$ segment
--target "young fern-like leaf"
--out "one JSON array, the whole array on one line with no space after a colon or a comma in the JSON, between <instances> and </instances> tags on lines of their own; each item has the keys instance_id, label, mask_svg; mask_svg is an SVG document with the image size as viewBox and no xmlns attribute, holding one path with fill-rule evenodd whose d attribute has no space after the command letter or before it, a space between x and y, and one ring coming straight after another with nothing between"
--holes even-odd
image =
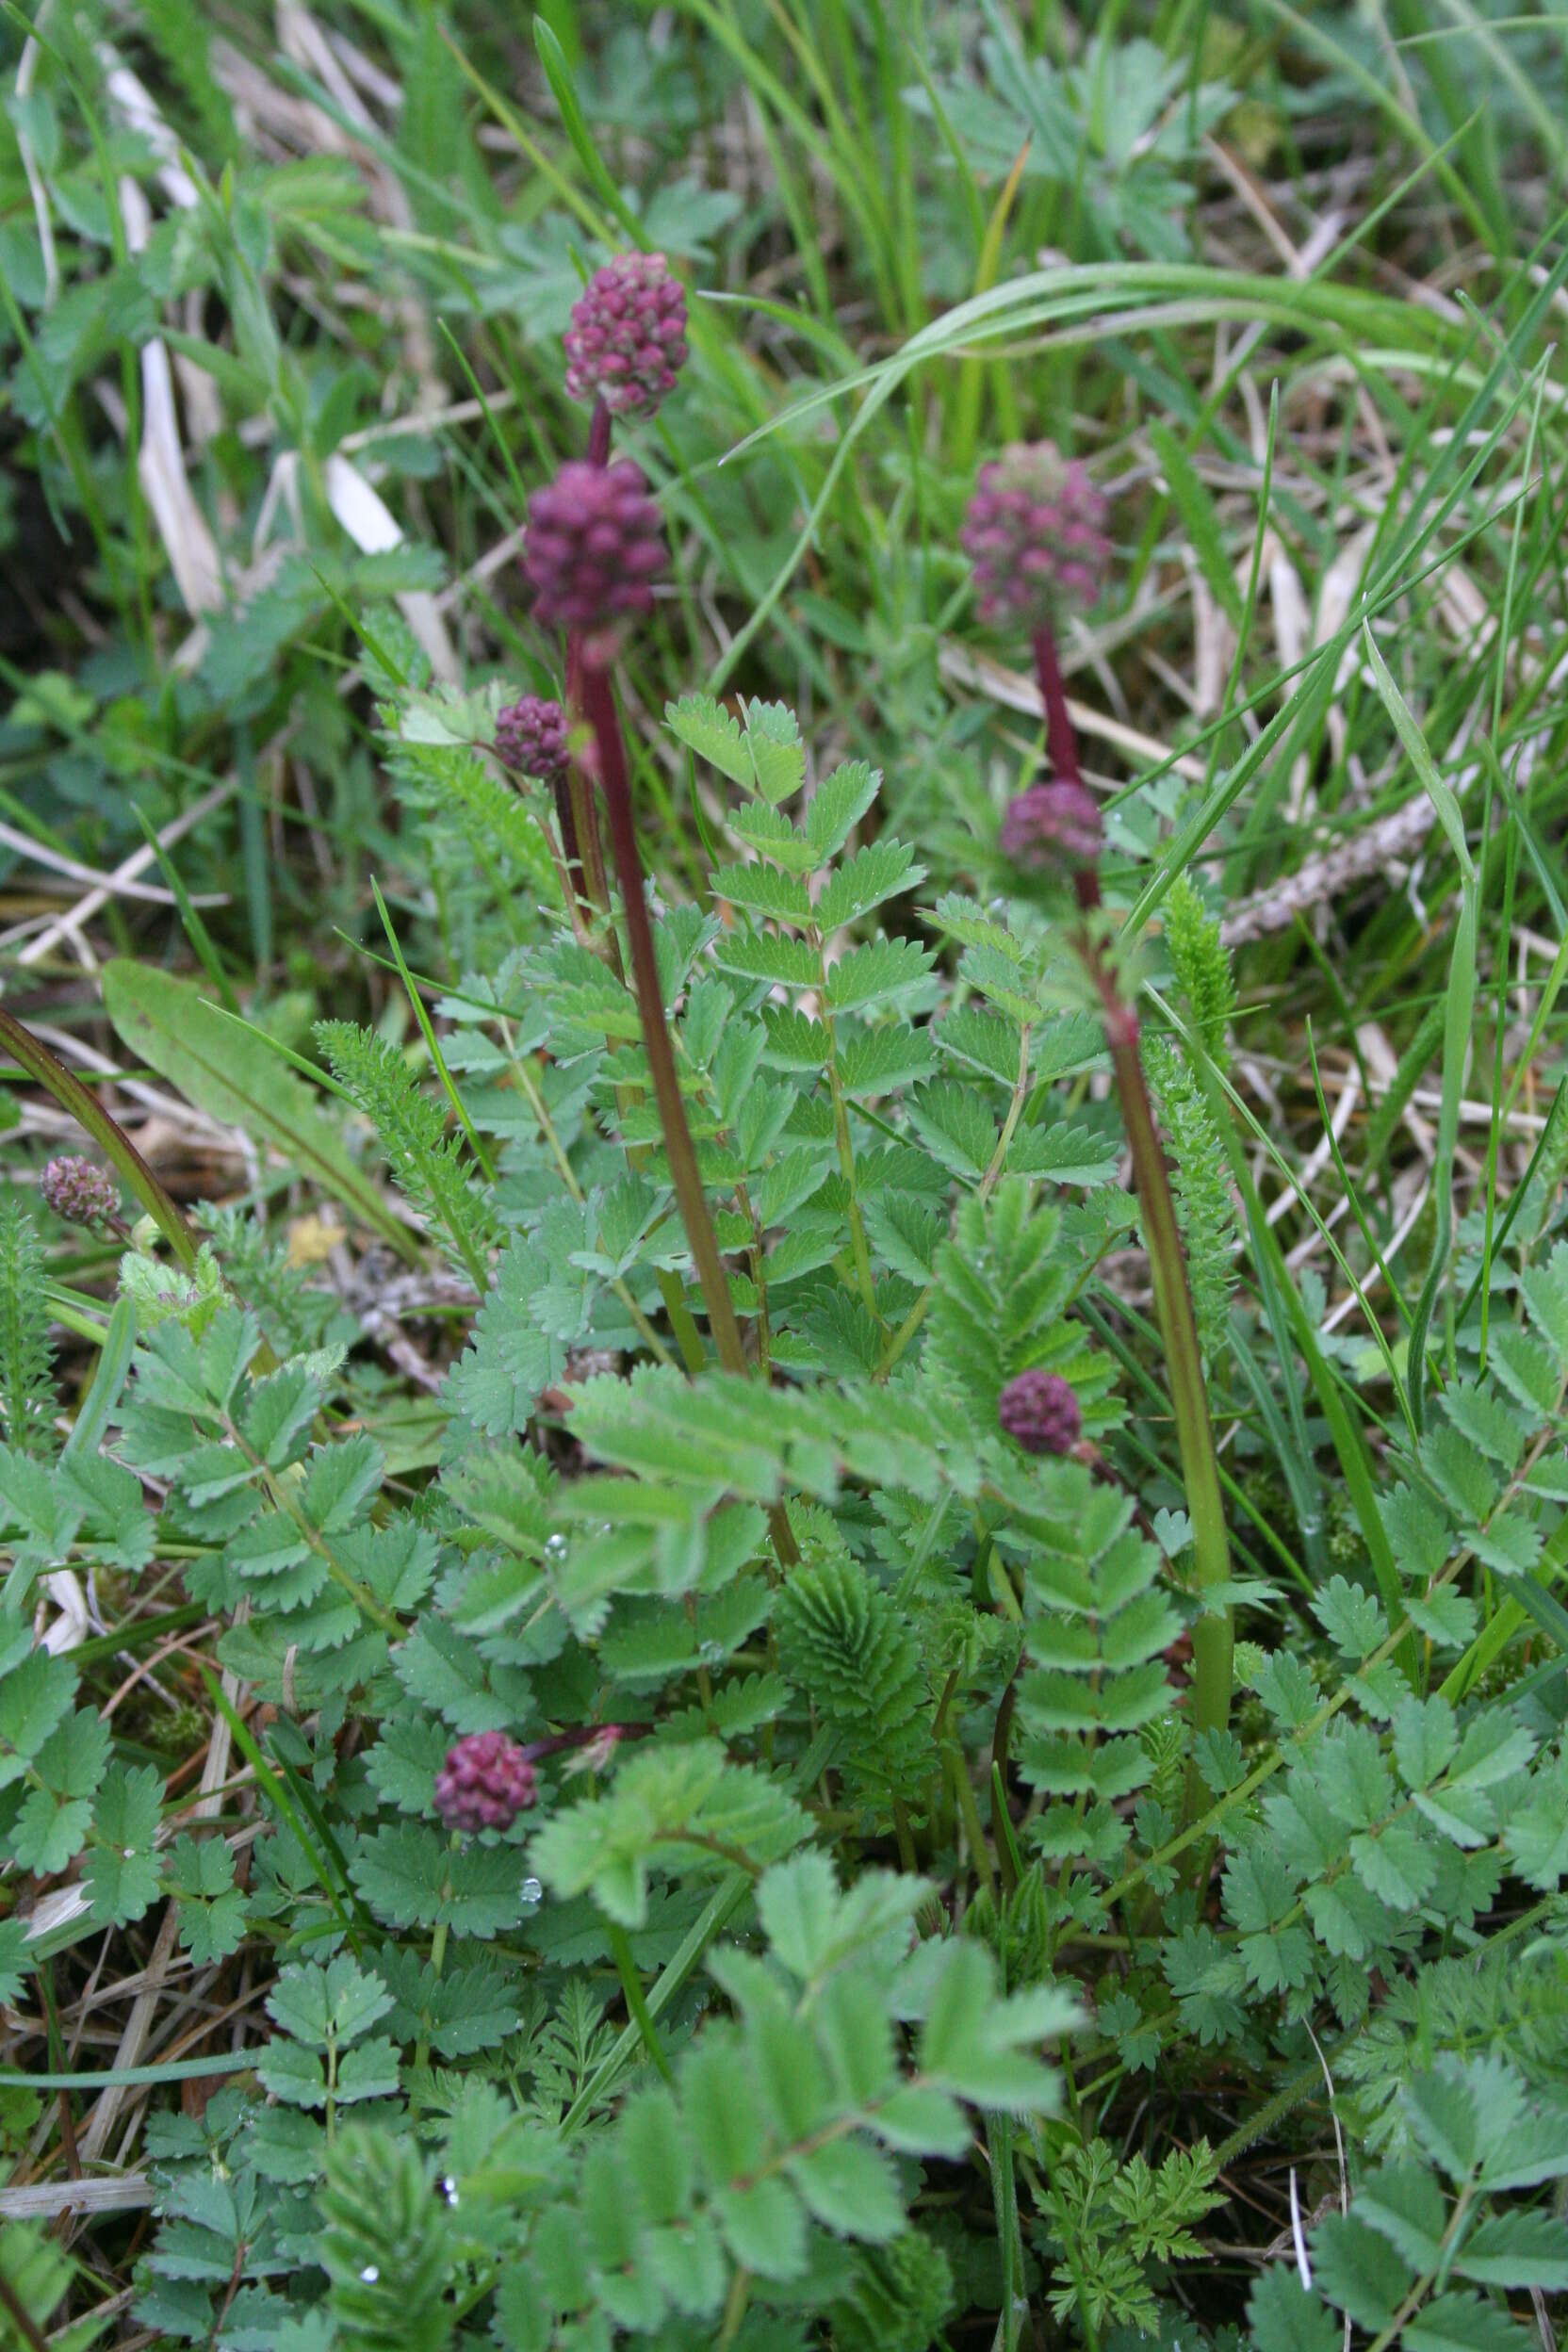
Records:
<instances>
[{"instance_id":1,"label":"young fern-like leaf","mask_svg":"<svg viewBox=\"0 0 1568 2352\"><path fill-rule=\"evenodd\" d=\"M959 1209L954 1234L936 1251L937 1287L929 1317L922 1371L948 1410L958 1409L978 1433L995 1429L1000 1389L1018 1372L1039 1367L1070 1379L1087 1416L1102 1428L1114 1416L1102 1407L1110 1382L1110 1368L1089 1348L1082 1326L1069 1319L1065 1310L1080 1270L1080 1253L1064 1240L1062 1218L1054 1208L1033 1209L1027 1181L1009 1177L987 1202L972 1194Z\"/></svg>"},{"instance_id":2,"label":"young fern-like leaf","mask_svg":"<svg viewBox=\"0 0 1568 2352\"><path fill-rule=\"evenodd\" d=\"M932 1703L917 1642L893 1597L873 1584L862 1567L844 1552L799 1565L780 1592L774 1615L782 1671L810 1698L819 1719L842 1732L855 1774L906 1797L914 1776L934 1759L929 1726Z\"/></svg>"},{"instance_id":3,"label":"young fern-like leaf","mask_svg":"<svg viewBox=\"0 0 1568 2352\"><path fill-rule=\"evenodd\" d=\"M944 2250L918 2230L909 2230L884 2246L864 2249L859 2255L851 2285L827 2311L837 2352L923 2352L936 2339L954 2305L953 2268Z\"/></svg>"},{"instance_id":4,"label":"young fern-like leaf","mask_svg":"<svg viewBox=\"0 0 1568 2352\"><path fill-rule=\"evenodd\" d=\"M1212 2186L1218 2165L1204 2140L1189 2150L1174 2150L1155 2171L1136 2153L1123 2165L1104 2140L1069 2149L1054 2172L1043 2206L1048 2246L1071 2250L1072 2262L1059 2262L1051 2305L1059 2319L1085 2311L1098 2329L1113 2325L1143 2331L1157 2326L1157 2305L1144 2268L1149 2261L1200 2260L1204 2250L1192 2233L1193 2227L1224 2199Z\"/></svg>"},{"instance_id":5,"label":"young fern-like leaf","mask_svg":"<svg viewBox=\"0 0 1568 2352\"><path fill-rule=\"evenodd\" d=\"M405 797L452 827L472 855L490 867L500 854L518 872L544 904L555 910L563 904L558 871L543 824L544 793L537 784L525 789L504 782L480 755L466 745L402 743L389 755L388 763Z\"/></svg>"},{"instance_id":6,"label":"young fern-like leaf","mask_svg":"<svg viewBox=\"0 0 1568 2352\"><path fill-rule=\"evenodd\" d=\"M6 1442L18 1450L38 1456L50 1450L50 1421L57 1404L52 1378L53 1352L45 1298L43 1255L35 1226L20 1200L0 1201L0 1409Z\"/></svg>"},{"instance_id":7,"label":"young fern-like leaf","mask_svg":"<svg viewBox=\"0 0 1568 2352\"><path fill-rule=\"evenodd\" d=\"M149 0L140 27L200 122L206 157L225 160L239 154L240 142L230 100L211 63L212 21L195 0ZM323 172L336 177L345 165L320 158Z\"/></svg>"},{"instance_id":8,"label":"young fern-like leaf","mask_svg":"<svg viewBox=\"0 0 1568 2352\"><path fill-rule=\"evenodd\" d=\"M1222 1071L1229 1067L1228 1029L1234 1013L1235 994L1230 954L1223 944L1219 922L1210 914L1187 874L1182 874L1168 893L1164 910L1166 945L1179 984L1187 1003L1194 1029L1217 1067Z\"/></svg>"},{"instance_id":9,"label":"young fern-like leaf","mask_svg":"<svg viewBox=\"0 0 1568 2352\"><path fill-rule=\"evenodd\" d=\"M1145 1045L1145 1067L1157 1100L1167 1145L1177 1217L1185 1246L1195 1317L1205 1367L1210 1373L1223 1356L1227 1346L1230 1297L1235 1279L1241 1229L1223 1149L1209 1102L1182 1055L1165 1039L1152 1037Z\"/></svg>"},{"instance_id":10,"label":"young fern-like leaf","mask_svg":"<svg viewBox=\"0 0 1568 2352\"><path fill-rule=\"evenodd\" d=\"M413 2142L357 2124L345 2130L329 2154L321 2195L319 2249L336 2342L358 2352L392 2352L395 2345L412 2352L442 2352L452 2337L452 2313L444 2299L456 2261L449 2246L448 2208L435 2192L431 2169Z\"/></svg>"},{"instance_id":11,"label":"young fern-like leaf","mask_svg":"<svg viewBox=\"0 0 1568 2352\"><path fill-rule=\"evenodd\" d=\"M495 1217L485 1199L471 1185L460 1140L448 1132L441 1105L423 1092L400 1054L387 1041L348 1021L318 1022L316 1037L339 1084L374 1128L400 1190L482 1292L485 1288L488 1253L498 1234Z\"/></svg>"},{"instance_id":12,"label":"young fern-like leaf","mask_svg":"<svg viewBox=\"0 0 1568 2352\"><path fill-rule=\"evenodd\" d=\"M1051 1867L1070 1860L1101 1870L1113 1866L1129 1835L1117 1802L1147 1784L1152 1768L1141 1731L1168 1711L1171 1698L1164 1655L1179 1630L1179 1615L1162 1579L1160 1553L1131 1526L1131 1504L1072 1460L1049 1460L1020 1466L1008 1491L1009 1519L995 1540L1000 1552L1019 1562L1024 1589L1025 1665L1017 1689L1021 1773L1050 1801L1030 1836Z\"/></svg>"}]
</instances>

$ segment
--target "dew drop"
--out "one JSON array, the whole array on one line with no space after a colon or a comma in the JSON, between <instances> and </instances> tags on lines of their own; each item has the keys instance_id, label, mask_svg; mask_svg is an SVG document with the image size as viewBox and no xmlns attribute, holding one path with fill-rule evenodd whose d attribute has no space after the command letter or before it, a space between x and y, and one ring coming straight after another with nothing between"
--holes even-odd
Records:
<instances>
[{"instance_id":1,"label":"dew drop","mask_svg":"<svg viewBox=\"0 0 1568 2352\"><path fill-rule=\"evenodd\" d=\"M359 2278L363 2283L376 2283L380 2278L379 2266L373 2264L367 2264L359 2274Z\"/></svg>"},{"instance_id":2,"label":"dew drop","mask_svg":"<svg viewBox=\"0 0 1568 2352\"><path fill-rule=\"evenodd\" d=\"M135 1854L135 1849L131 1847L127 1847L122 1850L122 1857L128 1861L134 1858Z\"/></svg>"},{"instance_id":3,"label":"dew drop","mask_svg":"<svg viewBox=\"0 0 1568 2352\"><path fill-rule=\"evenodd\" d=\"M564 1534L558 1531L547 1537L544 1548L547 1557L555 1560L564 1560L568 1547L568 1539Z\"/></svg>"},{"instance_id":4,"label":"dew drop","mask_svg":"<svg viewBox=\"0 0 1568 2352\"><path fill-rule=\"evenodd\" d=\"M542 1899L542 1884L538 1877L530 1875L523 1880L519 1890L522 1901L527 1903L537 1904Z\"/></svg>"},{"instance_id":5,"label":"dew drop","mask_svg":"<svg viewBox=\"0 0 1568 2352\"><path fill-rule=\"evenodd\" d=\"M449 2174L443 2177L441 2183L442 2192L449 2205L455 2208L459 2202L459 2193L454 2179Z\"/></svg>"}]
</instances>

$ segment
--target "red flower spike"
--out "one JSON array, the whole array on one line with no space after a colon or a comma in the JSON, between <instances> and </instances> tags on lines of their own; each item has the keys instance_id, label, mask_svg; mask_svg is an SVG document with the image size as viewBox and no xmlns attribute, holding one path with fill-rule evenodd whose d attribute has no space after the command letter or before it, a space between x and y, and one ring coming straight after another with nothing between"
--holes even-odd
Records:
<instances>
[{"instance_id":1,"label":"red flower spike","mask_svg":"<svg viewBox=\"0 0 1568 2352\"><path fill-rule=\"evenodd\" d=\"M1004 1386L999 1399L998 1415L1001 1426L1028 1454L1063 1456L1070 1452L1080 1438L1083 1414L1073 1389L1062 1376L1037 1369L1022 1372Z\"/></svg>"},{"instance_id":2,"label":"red flower spike","mask_svg":"<svg viewBox=\"0 0 1568 2352\"><path fill-rule=\"evenodd\" d=\"M598 270L575 306L564 340L567 362L566 389L573 399L601 400L612 415L638 416L652 415L671 391L687 356L685 292L661 253L622 254Z\"/></svg>"},{"instance_id":3,"label":"red flower spike","mask_svg":"<svg viewBox=\"0 0 1568 2352\"><path fill-rule=\"evenodd\" d=\"M521 1811L535 1804L538 1775L525 1749L502 1732L491 1731L465 1736L449 1751L444 1768L436 1778L434 1794L437 1810L449 1828L469 1834L508 1828Z\"/></svg>"},{"instance_id":4,"label":"red flower spike","mask_svg":"<svg viewBox=\"0 0 1568 2352\"><path fill-rule=\"evenodd\" d=\"M498 757L510 771L551 784L565 774L568 762L566 715L559 702L529 694L497 712L494 745Z\"/></svg>"},{"instance_id":5,"label":"red flower spike","mask_svg":"<svg viewBox=\"0 0 1568 2352\"><path fill-rule=\"evenodd\" d=\"M654 582L665 567L666 554L662 516L639 468L629 460L601 466L572 460L562 466L554 482L531 498L523 566L535 594L535 615L543 626L596 631L625 615L652 608Z\"/></svg>"},{"instance_id":6,"label":"red flower spike","mask_svg":"<svg viewBox=\"0 0 1568 2352\"><path fill-rule=\"evenodd\" d=\"M67 1223L85 1225L98 1224L119 1215L122 1195L117 1179L84 1157L54 1157L47 1163L40 1181L40 1193L47 1208Z\"/></svg>"},{"instance_id":7,"label":"red flower spike","mask_svg":"<svg viewBox=\"0 0 1568 2352\"><path fill-rule=\"evenodd\" d=\"M1065 459L1053 442L1009 446L1001 458L982 467L962 531L961 544L972 562L981 619L990 626L1019 622L1032 630L1049 623L1060 605L1088 609L1102 592L1113 548L1105 529L1107 503L1080 462Z\"/></svg>"}]
</instances>

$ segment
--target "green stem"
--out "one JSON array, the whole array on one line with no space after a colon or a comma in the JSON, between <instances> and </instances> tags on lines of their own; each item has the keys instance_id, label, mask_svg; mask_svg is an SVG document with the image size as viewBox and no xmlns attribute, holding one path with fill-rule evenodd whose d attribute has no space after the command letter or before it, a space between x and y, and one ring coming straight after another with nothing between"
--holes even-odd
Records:
<instances>
[{"instance_id":1,"label":"green stem","mask_svg":"<svg viewBox=\"0 0 1568 2352\"><path fill-rule=\"evenodd\" d=\"M672 2068L648 2008L629 1936L623 1928L611 1921L606 1925L611 1950L621 1984L629 2017L635 2024L648 2056L666 2083L674 2082Z\"/></svg>"},{"instance_id":2,"label":"green stem","mask_svg":"<svg viewBox=\"0 0 1568 2352\"><path fill-rule=\"evenodd\" d=\"M988 1895L995 1895L995 1877L984 1829L979 1814L963 1751L955 1744L945 1750L951 1783L971 1850L971 1858L984 1883Z\"/></svg>"},{"instance_id":3,"label":"green stem","mask_svg":"<svg viewBox=\"0 0 1568 2352\"><path fill-rule=\"evenodd\" d=\"M674 1186L720 1361L727 1370L743 1374L749 1369L710 1218L681 1098L646 906L623 742L609 675L599 664L583 660L580 682L583 712L594 731L599 779L609 815L612 849L618 877L646 1054Z\"/></svg>"},{"instance_id":4,"label":"green stem","mask_svg":"<svg viewBox=\"0 0 1568 2352\"><path fill-rule=\"evenodd\" d=\"M1101 901L1098 873L1091 863L1073 874L1078 904L1086 921L1077 939L1078 952L1098 996L1133 1165L1194 1538L1197 1586L1200 1596L1230 1582L1230 1559L1223 1501L1186 1266L1167 1166L1140 1059L1138 1014L1122 994L1103 949L1090 926ZM1229 1721L1232 1695L1233 1632L1231 1609L1204 1608L1193 1627L1193 1732L1223 1729ZM1081 783L1075 737L1052 628L1045 626L1033 637L1037 670L1047 718L1048 756L1056 779ZM1189 1764L1184 1803L1184 1821L1191 1822L1206 1805L1206 1790L1194 1762Z\"/></svg>"},{"instance_id":5,"label":"green stem","mask_svg":"<svg viewBox=\"0 0 1568 2352\"><path fill-rule=\"evenodd\" d=\"M1194 1538L1196 1582L1200 1596L1230 1581L1229 1544L1200 1353L1183 1247L1165 1159L1139 1056L1137 1015L1119 995L1101 952L1085 939L1085 957L1101 995L1106 1037L1131 1152ZM1232 1692L1233 1635L1230 1608L1204 1608L1193 1626L1193 1730L1223 1730L1229 1720ZM1195 1763L1189 1767L1185 1814L1192 1820L1206 1799Z\"/></svg>"}]
</instances>

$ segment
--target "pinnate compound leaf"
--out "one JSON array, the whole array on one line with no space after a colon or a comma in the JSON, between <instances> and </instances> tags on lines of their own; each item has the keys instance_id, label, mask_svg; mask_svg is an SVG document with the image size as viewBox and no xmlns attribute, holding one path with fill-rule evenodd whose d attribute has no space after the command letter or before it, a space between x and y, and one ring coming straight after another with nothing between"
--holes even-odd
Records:
<instances>
[{"instance_id":1,"label":"pinnate compound leaf","mask_svg":"<svg viewBox=\"0 0 1568 2352\"><path fill-rule=\"evenodd\" d=\"M1568 2292L1568 2250L1560 2218L1539 2208L1501 2213L1482 2222L1465 2238L1453 2266L1460 2276L1479 2283L1508 2288L1536 2288L1545 2293Z\"/></svg>"},{"instance_id":2,"label":"pinnate compound leaf","mask_svg":"<svg viewBox=\"0 0 1568 2352\"><path fill-rule=\"evenodd\" d=\"M0 1679L0 1788L20 1777L71 1707L77 1682L76 1671L66 1658L55 1656L40 1647L11 1665Z\"/></svg>"},{"instance_id":3,"label":"pinnate compound leaf","mask_svg":"<svg viewBox=\"0 0 1568 2352\"><path fill-rule=\"evenodd\" d=\"M311 2048L325 2049L331 2041L345 2043L355 2040L393 2006L393 1997L377 1977L361 1968L349 1954L340 1954L324 1968L307 1963L284 1968L265 2004L275 2023L294 2039Z\"/></svg>"},{"instance_id":4,"label":"pinnate compound leaf","mask_svg":"<svg viewBox=\"0 0 1568 2352\"><path fill-rule=\"evenodd\" d=\"M996 1150L998 1131L993 1116L981 1096L969 1086L943 1079L925 1086L909 1105L909 1121L932 1155L954 1176L975 1184L985 1175Z\"/></svg>"},{"instance_id":5,"label":"pinnate compound leaf","mask_svg":"<svg viewBox=\"0 0 1568 2352\"><path fill-rule=\"evenodd\" d=\"M784 704L744 703L745 741L756 789L768 805L776 806L801 789L805 775L805 752L796 717Z\"/></svg>"},{"instance_id":6,"label":"pinnate compound leaf","mask_svg":"<svg viewBox=\"0 0 1568 2352\"><path fill-rule=\"evenodd\" d=\"M839 1071L843 1092L852 1099L873 1099L928 1077L936 1061L928 1032L893 1022L849 1038L840 1049Z\"/></svg>"},{"instance_id":7,"label":"pinnate compound leaf","mask_svg":"<svg viewBox=\"0 0 1568 2352\"><path fill-rule=\"evenodd\" d=\"M682 743L733 782L749 786L752 779L752 767L739 723L710 697L692 694L665 706L665 722Z\"/></svg>"},{"instance_id":8,"label":"pinnate compound leaf","mask_svg":"<svg viewBox=\"0 0 1568 2352\"><path fill-rule=\"evenodd\" d=\"M90 1890L94 1921L103 1924L123 1925L140 1917L157 1897L161 1870L153 1847L161 1818L163 1778L154 1766L129 1770L118 1764L111 1768L99 1793L93 1821L97 1838L84 1864L83 1878Z\"/></svg>"},{"instance_id":9,"label":"pinnate compound leaf","mask_svg":"<svg viewBox=\"0 0 1568 2352\"><path fill-rule=\"evenodd\" d=\"M774 1866L761 1880L758 1892L758 1911L776 1956L801 1980L813 1983L892 1936L906 1940L915 1913L934 1890L927 1881L906 1874L873 1870L863 1874L847 1892L841 1893L831 1859L814 1847Z\"/></svg>"},{"instance_id":10,"label":"pinnate compound leaf","mask_svg":"<svg viewBox=\"0 0 1568 2352\"><path fill-rule=\"evenodd\" d=\"M864 762L855 761L841 766L820 782L804 815L803 829L818 865L826 865L839 855L853 828L875 800L881 785L881 774Z\"/></svg>"},{"instance_id":11,"label":"pinnate compound leaf","mask_svg":"<svg viewBox=\"0 0 1568 2352\"><path fill-rule=\"evenodd\" d=\"M1120 1152L1117 1140L1065 1122L1054 1121L1018 1130L1008 1149L1007 1165L1010 1171L1040 1177L1058 1183L1094 1187L1110 1182L1117 1172Z\"/></svg>"},{"instance_id":12,"label":"pinnate compound leaf","mask_svg":"<svg viewBox=\"0 0 1568 2352\"><path fill-rule=\"evenodd\" d=\"M837 2234L874 2242L887 2242L906 2227L905 2210L892 2164L883 2153L863 2138L831 2140L791 2160L787 2167L791 2180L813 2217Z\"/></svg>"},{"instance_id":13,"label":"pinnate compound leaf","mask_svg":"<svg viewBox=\"0 0 1568 2352\"><path fill-rule=\"evenodd\" d=\"M812 916L819 930L827 933L859 920L885 902L917 887L926 870L916 862L913 849L886 837L858 850L835 870L817 900Z\"/></svg>"},{"instance_id":14,"label":"pinnate compound leaf","mask_svg":"<svg viewBox=\"0 0 1568 2352\"><path fill-rule=\"evenodd\" d=\"M812 907L804 879L765 862L728 865L716 870L710 878L714 895L758 917L803 925L812 919Z\"/></svg>"},{"instance_id":15,"label":"pinnate compound leaf","mask_svg":"<svg viewBox=\"0 0 1568 2352\"><path fill-rule=\"evenodd\" d=\"M1380 2331L1392 2324L1414 2276L1389 2240L1353 2211L1348 2215L1333 2214L1315 2232L1311 2248L1314 2278L1319 2291L1369 2332Z\"/></svg>"},{"instance_id":16,"label":"pinnate compound leaf","mask_svg":"<svg viewBox=\"0 0 1568 2352\"><path fill-rule=\"evenodd\" d=\"M1343 2328L1317 2295L1303 2286L1294 2266L1279 2262L1265 2271L1253 2285L1248 2303L1249 2330L1254 2352L1342 2352Z\"/></svg>"},{"instance_id":17,"label":"pinnate compound leaf","mask_svg":"<svg viewBox=\"0 0 1568 2352\"><path fill-rule=\"evenodd\" d=\"M454 1851L435 1830L412 1823L384 1826L360 1842L350 1867L357 1891L377 1916L395 1927L432 1929L444 1923L462 1935L491 1938L515 1925L530 1907L516 1847L469 1844Z\"/></svg>"},{"instance_id":18,"label":"pinnate compound leaf","mask_svg":"<svg viewBox=\"0 0 1568 2352\"><path fill-rule=\"evenodd\" d=\"M931 952L912 940L882 939L854 949L829 968L825 999L835 1013L870 1006L905 994L926 979L934 960Z\"/></svg>"},{"instance_id":19,"label":"pinnate compound leaf","mask_svg":"<svg viewBox=\"0 0 1568 2352\"><path fill-rule=\"evenodd\" d=\"M1540 2340L1536 2331L1515 2324L1505 2311L1470 2291L1451 2291L1433 2297L1403 2327L1399 2341L1405 2352L1534 2352Z\"/></svg>"},{"instance_id":20,"label":"pinnate compound leaf","mask_svg":"<svg viewBox=\"0 0 1568 2352\"><path fill-rule=\"evenodd\" d=\"M560 1810L536 1834L530 1851L531 1865L547 1886L564 1897L589 1891L601 1910L624 1927L642 1927L647 1915L648 1873L654 1865L680 1863L687 1869L765 1866L800 1842L808 1828L808 1817L781 1787L755 1767L731 1763L714 1741L698 1741L644 1752L623 1764L609 1794Z\"/></svg>"},{"instance_id":21,"label":"pinnate compound leaf","mask_svg":"<svg viewBox=\"0 0 1568 2352\"><path fill-rule=\"evenodd\" d=\"M949 1947L937 1978L918 2045L920 2074L932 2084L978 2104L1014 2114L1054 2112L1061 2080L1055 2070L1039 2063L1032 2054L1046 2037L1062 2035L1081 2020L1078 2006L1067 1993L1046 1988L1004 1999L998 1996L991 1956L976 1943L961 1939Z\"/></svg>"},{"instance_id":22,"label":"pinnate compound leaf","mask_svg":"<svg viewBox=\"0 0 1568 2352\"><path fill-rule=\"evenodd\" d=\"M10 1854L20 1869L43 1878L63 1871L81 1849L90 1829L92 1807L87 1800L63 1800L45 1788L32 1790L24 1801L10 1832Z\"/></svg>"}]
</instances>

